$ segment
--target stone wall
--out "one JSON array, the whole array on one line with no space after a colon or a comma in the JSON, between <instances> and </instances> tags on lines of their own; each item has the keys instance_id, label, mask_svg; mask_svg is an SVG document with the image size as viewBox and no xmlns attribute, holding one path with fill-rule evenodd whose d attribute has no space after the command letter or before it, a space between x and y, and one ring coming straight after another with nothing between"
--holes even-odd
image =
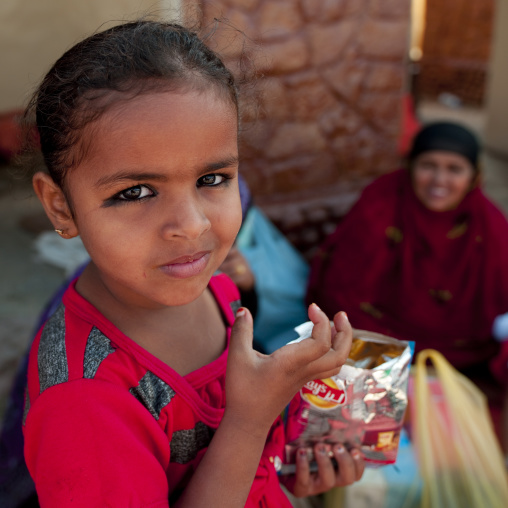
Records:
<instances>
[{"instance_id":1,"label":"stone wall","mask_svg":"<svg viewBox=\"0 0 508 508\"><path fill-rule=\"evenodd\" d=\"M256 84L260 96L255 108L252 102L244 104L241 144L241 171L248 182L257 202L296 246L308 255L352 204L365 184L375 176L395 168L398 164L397 143L400 127L400 108L405 86L410 6L410 0L210 0L201 0L205 25L215 18L224 18L245 34L246 38L225 27L227 22L219 23L214 44L232 65L238 60L242 47L257 44L253 60L260 77Z\"/></svg>"}]
</instances>

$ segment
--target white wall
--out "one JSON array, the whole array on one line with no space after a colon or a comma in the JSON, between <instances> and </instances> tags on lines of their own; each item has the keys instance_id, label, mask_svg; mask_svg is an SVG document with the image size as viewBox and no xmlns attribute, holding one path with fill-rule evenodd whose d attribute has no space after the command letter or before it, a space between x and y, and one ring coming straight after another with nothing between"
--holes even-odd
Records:
<instances>
[{"instance_id":1,"label":"white wall","mask_svg":"<svg viewBox=\"0 0 508 508\"><path fill-rule=\"evenodd\" d=\"M181 0L0 0L0 112L23 107L32 91L56 59L67 49L75 43L96 30L105 22L109 26L119 22L135 18L147 13L154 13L162 17L175 17Z\"/></svg>"}]
</instances>

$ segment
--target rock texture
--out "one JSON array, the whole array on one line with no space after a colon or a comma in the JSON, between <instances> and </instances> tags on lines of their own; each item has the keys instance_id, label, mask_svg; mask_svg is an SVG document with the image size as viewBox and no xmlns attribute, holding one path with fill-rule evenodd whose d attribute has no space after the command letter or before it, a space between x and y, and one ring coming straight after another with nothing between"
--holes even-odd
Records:
<instances>
[{"instance_id":1,"label":"rock texture","mask_svg":"<svg viewBox=\"0 0 508 508\"><path fill-rule=\"evenodd\" d=\"M256 99L250 96L242 103L241 171L248 182L257 202L298 248L308 256L353 203L362 187L375 176L396 168L398 163L397 142L401 124L400 107L406 80L406 61L410 8L410 0L202 0L203 22L213 28L214 18L223 19L216 26L212 46L224 55L232 69L242 62L242 49L250 48L250 59L259 75L254 86L258 94Z\"/></svg>"}]
</instances>

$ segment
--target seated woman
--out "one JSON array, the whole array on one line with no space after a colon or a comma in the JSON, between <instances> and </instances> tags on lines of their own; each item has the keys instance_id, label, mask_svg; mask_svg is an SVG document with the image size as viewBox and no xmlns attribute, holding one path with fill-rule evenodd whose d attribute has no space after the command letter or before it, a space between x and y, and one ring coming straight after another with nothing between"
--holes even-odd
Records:
<instances>
[{"instance_id":1,"label":"seated woman","mask_svg":"<svg viewBox=\"0 0 508 508\"><path fill-rule=\"evenodd\" d=\"M493 392L488 394L492 400L502 396L508 381L508 341L500 342L493 338L492 327L496 317L508 312L508 223L504 215L480 190L479 145L474 135L462 126L452 123L440 122L424 127L415 137L408 159L407 168L384 175L365 188L359 200L320 249L312 264L307 299L316 303L326 312L337 308L346 311L353 327L375 331L415 342L416 352L429 347L438 350L458 369Z\"/></svg>"}]
</instances>

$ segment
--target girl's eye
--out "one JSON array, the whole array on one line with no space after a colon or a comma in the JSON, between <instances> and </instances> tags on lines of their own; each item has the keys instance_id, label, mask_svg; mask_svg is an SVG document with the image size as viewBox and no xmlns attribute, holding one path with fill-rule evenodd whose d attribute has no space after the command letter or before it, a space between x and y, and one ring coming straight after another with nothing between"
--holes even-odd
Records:
<instances>
[{"instance_id":1,"label":"girl's eye","mask_svg":"<svg viewBox=\"0 0 508 508\"><path fill-rule=\"evenodd\" d=\"M151 189L144 185L136 185L117 194L117 199L125 201L133 201L137 200L154 195L154 193Z\"/></svg>"},{"instance_id":2,"label":"girl's eye","mask_svg":"<svg viewBox=\"0 0 508 508\"><path fill-rule=\"evenodd\" d=\"M215 186L219 185L225 181L226 179L223 175L215 174L208 174L198 179L198 186Z\"/></svg>"}]
</instances>

